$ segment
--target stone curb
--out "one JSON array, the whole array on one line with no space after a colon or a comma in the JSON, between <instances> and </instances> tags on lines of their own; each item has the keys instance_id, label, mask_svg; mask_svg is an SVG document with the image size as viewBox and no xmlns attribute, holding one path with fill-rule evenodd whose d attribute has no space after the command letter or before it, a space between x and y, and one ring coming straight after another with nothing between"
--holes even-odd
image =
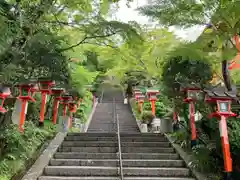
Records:
<instances>
[{"instance_id":1,"label":"stone curb","mask_svg":"<svg viewBox=\"0 0 240 180\"><path fill-rule=\"evenodd\" d=\"M209 178L208 178L203 174L199 172L191 166L190 167L191 161L191 155L187 154L182 148L180 145L174 143L174 139L168 135L166 133L165 135L176 151L185 162L187 166L191 171L194 177L198 180L209 180Z\"/></svg>"},{"instance_id":2,"label":"stone curb","mask_svg":"<svg viewBox=\"0 0 240 180\"><path fill-rule=\"evenodd\" d=\"M94 113L98 104L98 100L97 99L90 114L86 123L85 124L83 132L86 132L92 119Z\"/></svg>"},{"instance_id":3,"label":"stone curb","mask_svg":"<svg viewBox=\"0 0 240 180\"><path fill-rule=\"evenodd\" d=\"M37 180L40 175L42 175L44 169L48 164L53 155L57 150L58 148L62 143L67 133L61 132L60 131L50 143L48 147L46 148L33 165L28 171L24 177L23 176L22 180Z\"/></svg>"}]
</instances>

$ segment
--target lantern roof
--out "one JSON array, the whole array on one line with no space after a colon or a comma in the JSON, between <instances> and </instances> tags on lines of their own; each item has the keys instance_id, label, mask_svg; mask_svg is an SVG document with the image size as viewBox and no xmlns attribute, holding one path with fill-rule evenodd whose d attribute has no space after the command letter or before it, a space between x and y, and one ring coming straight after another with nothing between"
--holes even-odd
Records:
<instances>
[{"instance_id":1,"label":"lantern roof","mask_svg":"<svg viewBox=\"0 0 240 180\"><path fill-rule=\"evenodd\" d=\"M239 99L237 97L237 91L234 87L232 91L228 91L225 87L221 86L218 87L215 87L203 89L203 92L205 92L207 96L211 99L217 99L215 100L220 99L231 100L235 100Z\"/></svg>"},{"instance_id":2,"label":"lantern roof","mask_svg":"<svg viewBox=\"0 0 240 180\"><path fill-rule=\"evenodd\" d=\"M185 91L192 90L200 90L203 88L201 86L195 83L181 83L180 86L180 91L187 92Z\"/></svg>"},{"instance_id":3,"label":"lantern roof","mask_svg":"<svg viewBox=\"0 0 240 180\"><path fill-rule=\"evenodd\" d=\"M65 88L60 88L54 87L56 88L51 88L52 92L52 94L60 94L64 92L65 92Z\"/></svg>"},{"instance_id":4,"label":"lantern roof","mask_svg":"<svg viewBox=\"0 0 240 180\"><path fill-rule=\"evenodd\" d=\"M16 87L25 87L30 88L35 86L37 84L35 82L27 81L29 82L26 81L24 82L22 82L16 85Z\"/></svg>"},{"instance_id":5,"label":"lantern roof","mask_svg":"<svg viewBox=\"0 0 240 180\"><path fill-rule=\"evenodd\" d=\"M150 93L159 93L159 90L153 89L147 89L147 91L145 92Z\"/></svg>"},{"instance_id":6,"label":"lantern roof","mask_svg":"<svg viewBox=\"0 0 240 180\"><path fill-rule=\"evenodd\" d=\"M40 83L49 84L54 85L55 83L54 79L53 81L52 78L48 77L39 77L38 80Z\"/></svg>"},{"instance_id":7,"label":"lantern roof","mask_svg":"<svg viewBox=\"0 0 240 180\"><path fill-rule=\"evenodd\" d=\"M64 99L68 99L68 100L72 99L72 96L69 94L63 94L62 97Z\"/></svg>"}]
</instances>

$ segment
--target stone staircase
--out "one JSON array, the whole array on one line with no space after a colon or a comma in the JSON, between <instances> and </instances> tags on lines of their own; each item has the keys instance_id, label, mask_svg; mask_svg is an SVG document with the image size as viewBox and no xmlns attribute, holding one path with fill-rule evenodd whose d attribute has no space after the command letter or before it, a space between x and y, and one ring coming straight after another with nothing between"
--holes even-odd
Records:
<instances>
[{"instance_id":1,"label":"stone staircase","mask_svg":"<svg viewBox=\"0 0 240 180\"><path fill-rule=\"evenodd\" d=\"M116 114L118 114L119 124L120 132L123 133L128 132L126 133L136 132L140 132L140 131L137 124L134 116L128 105L125 105L122 101L122 103L120 102L115 104L116 106Z\"/></svg>"},{"instance_id":2,"label":"stone staircase","mask_svg":"<svg viewBox=\"0 0 240 180\"><path fill-rule=\"evenodd\" d=\"M117 157L118 147L116 133L69 133L60 147L51 160L48 166L44 170L43 174L38 180L120 180L119 171L119 161ZM180 159L179 155L174 150L165 137L159 134L121 133L121 144L123 163L123 174L125 180L195 180L191 177L191 173L189 169L185 167L184 161Z\"/></svg>"},{"instance_id":3,"label":"stone staircase","mask_svg":"<svg viewBox=\"0 0 240 180\"><path fill-rule=\"evenodd\" d=\"M113 111L114 110L113 103L99 103L96 108L95 112L93 116L87 131L90 132L116 132L116 126L115 119L112 117L114 116Z\"/></svg>"},{"instance_id":4,"label":"stone staircase","mask_svg":"<svg viewBox=\"0 0 240 180\"><path fill-rule=\"evenodd\" d=\"M121 180L119 165L120 166L118 154L119 150L116 130L116 124L114 115L118 114L119 118L123 173L124 180L193 180L190 170L186 167L184 162L179 156L166 138L162 134L144 133L140 133L135 120L128 106L123 104L123 97L121 101L119 93L114 92L113 94L104 95L102 102L98 104L97 108L91 122L87 133L68 133L58 150L45 168L42 175L38 180ZM117 100L113 103L111 95L118 96Z\"/></svg>"}]
</instances>

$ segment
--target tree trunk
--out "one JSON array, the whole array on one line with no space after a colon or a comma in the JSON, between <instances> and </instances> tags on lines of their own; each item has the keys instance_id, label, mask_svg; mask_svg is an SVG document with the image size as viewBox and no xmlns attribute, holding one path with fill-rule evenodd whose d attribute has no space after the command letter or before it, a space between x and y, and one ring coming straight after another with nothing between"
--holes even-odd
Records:
<instances>
[{"instance_id":1,"label":"tree trunk","mask_svg":"<svg viewBox=\"0 0 240 180\"><path fill-rule=\"evenodd\" d=\"M223 60L222 63L222 76L223 74L224 83L228 91L232 91L231 80L231 79L228 68L228 64L226 60Z\"/></svg>"}]
</instances>

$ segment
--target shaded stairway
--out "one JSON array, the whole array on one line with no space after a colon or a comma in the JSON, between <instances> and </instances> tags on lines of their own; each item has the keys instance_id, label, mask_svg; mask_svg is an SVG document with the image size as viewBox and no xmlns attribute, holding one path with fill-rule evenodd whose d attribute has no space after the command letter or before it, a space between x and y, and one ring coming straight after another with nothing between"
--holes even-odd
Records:
<instances>
[{"instance_id":1,"label":"shaded stairway","mask_svg":"<svg viewBox=\"0 0 240 180\"><path fill-rule=\"evenodd\" d=\"M117 114L119 115L122 159L124 180L194 180L191 176L191 172L185 165L166 138L162 134L144 133L140 133L137 127L137 125L129 108L123 104L123 100L118 99L115 103L110 99L112 94L108 94L102 102L98 105L87 133L68 133L64 141L57 151L47 167L45 167L43 174L38 180L120 180L120 165L118 155L119 150L118 145L118 140L116 130L116 124L114 116Z\"/></svg>"},{"instance_id":2,"label":"shaded stairway","mask_svg":"<svg viewBox=\"0 0 240 180\"><path fill-rule=\"evenodd\" d=\"M120 128L120 132L140 132L134 117L128 105L125 105L122 91L118 89L110 88L112 89L105 90L103 94L103 97L100 97L101 100L97 106L97 107L90 124L87 132L116 132L116 120L114 117L117 113L119 116Z\"/></svg>"}]
</instances>

